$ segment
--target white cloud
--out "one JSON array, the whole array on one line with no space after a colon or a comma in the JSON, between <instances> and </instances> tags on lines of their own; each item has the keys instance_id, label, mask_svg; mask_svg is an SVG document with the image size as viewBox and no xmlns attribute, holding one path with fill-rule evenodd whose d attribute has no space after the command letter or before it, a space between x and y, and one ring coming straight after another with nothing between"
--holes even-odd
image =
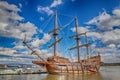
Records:
<instances>
[{"instance_id":1,"label":"white cloud","mask_svg":"<svg viewBox=\"0 0 120 80\"><path fill-rule=\"evenodd\" d=\"M102 37L102 35L100 33L96 32L88 32L87 35L88 36L92 37L94 39L101 39Z\"/></svg>"},{"instance_id":2,"label":"white cloud","mask_svg":"<svg viewBox=\"0 0 120 80\"><path fill-rule=\"evenodd\" d=\"M23 41L21 41L23 40L12 43L16 46L13 47L13 49L18 50L26 49L25 45L24 47L23 45Z\"/></svg>"},{"instance_id":3,"label":"white cloud","mask_svg":"<svg viewBox=\"0 0 120 80\"><path fill-rule=\"evenodd\" d=\"M0 63L3 64L12 64L10 63L15 64L33 64L32 61L34 60L38 60L32 57L30 57L22 58L25 56L26 56L28 55L24 55L23 57L22 56L17 56L19 57L15 56L17 57L4 58L0 58ZM30 60L30 58L31 58L31 59Z\"/></svg>"},{"instance_id":4,"label":"white cloud","mask_svg":"<svg viewBox=\"0 0 120 80\"><path fill-rule=\"evenodd\" d=\"M110 44L109 46L105 48L104 46L104 48L100 48L100 53L102 61L106 63L115 63L120 62L120 50L117 50L117 49L114 44Z\"/></svg>"},{"instance_id":5,"label":"white cloud","mask_svg":"<svg viewBox=\"0 0 120 80\"><path fill-rule=\"evenodd\" d=\"M115 44L111 44L107 46L110 48L115 48L117 46Z\"/></svg>"},{"instance_id":6,"label":"white cloud","mask_svg":"<svg viewBox=\"0 0 120 80\"><path fill-rule=\"evenodd\" d=\"M12 58L6 59L8 58L0 58L0 61L7 62L9 61L19 63L30 63L35 59L39 59L33 56L35 55L31 55L30 52L31 51L26 51L26 46L23 46L23 44L21 40L22 39L25 37L25 33L26 35L26 39L30 41L30 40L34 34L37 34L37 27L33 24L29 22L23 23L22 24L23 17L22 17L18 14L18 10L19 12L20 10L16 5L12 4L8 4L8 3L4 1L0 1L0 36L2 36L10 38L16 38L19 40L15 42L14 43L15 46L11 48L8 48L0 47L0 54L3 55L7 55L11 57ZM39 46L37 45L42 45L47 43L50 39L50 35L45 33L44 34L42 30L41 31L42 35L43 33L43 37L42 39L38 39L38 41L32 41L31 44L35 47ZM45 53L47 52L43 50L39 50L42 52L40 53ZM22 54L21 52L18 52L18 50L22 50Z\"/></svg>"},{"instance_id":7,"label":"white cloud","mask_svg":"<svg viewBox=\"0 0 120 80\"><path fill-rule=\"evenodd\" d=\"M88 24L92 24L96 25L99 29L104 30L112 30L114 26L120 26L120 9L115 9L111 12L114 13L112 15L107 13L106 11L105 11L98 16L93 18L93 19L86 23Z\"/></svg>"},{"instance_id":8,"label":"white cloud","mask_svg":"<svg viewBox=\"0 0 120 80\"><path fill-rule=\"evenodd\" d=\"M22 49L25 49L25 46L21 45L17 45L13 48L18 50Z\"/></svg>"},{"instance_id":9,"label":"white cloud","mask_svg":"<svg viewBox=\"0 0 120 80\"><path fill-rule=\"evenodd\" d=\"M111 15L107 14L105 10L103 13L102 13L98 16L89 21L87 24L96 24L94 25L98 26L99 29L106 30L112 29L113 26L110 24L112 18Z\"/></svg>"},{"instance_id":10,"label":"white cloud","mask_svg":"<svg viewBox=\"0 0 120 80\"><path fill-rule=\"evenodd\" d=\"M98 32L100 33L96 32L93 34L97 36L100 36L96 38L101 38L101 39L104 44L109 44L107 45L114 44L120 44L119 40L120 42L120 35L119 37L120 33L120 29L119 29L120 27L120 9L118 8L117 8L113 10L112 13L113 14L108 14L104 9L104 13L103 11L99 16L95 17L91 20L88 22L86 23L89 24L95 25L99 28L98 29L105 31L103 32ZM115 27L119 27L119 28L115 29L112 29ZM91 34L90 32L89 34ZM99 34L96 34L97 33Z\"/></svg>"},{"instance_id":11,"label":"white cloud","mask_svg":"<svg viewBox=\"0 0 120 80\"><path fill-rule=\"evenodd\" d=\"M17 63L26 64L32 64L33 59L34 60L38 60L38 59L35 55L31 55L30 52L26 51L22 51L22 53L17 52L15 49L11 48L6 48L0 47L0 55L9 56L7 57L0 58L0 62L3 62L4 64L7 63L15 63L19 64ZM19 46L15 47L19 50L21 48L18 49L17 47Z\"/></svg>"},{"instance_id":12,"label":"white cloud","mask_svg":"<svg viewBox=\"0 0 120 80\"><path fill-rule=\"evenodd\" d=\"M82 33L90 31L86 28L84 27L78 27L78 33ZM76 32L76 28L74 27L70 29L74 32Z\"/></svg>"},{"instance_id":13,"label":"white cloud","mask_svg":"<svg viewBox=\"0 0 120 80\"><path fill-rule=\"evenodd\" d=\"M54 12L52 9L52 8L57 7L57 6L62 4L62 0L53 0L53 1L50 6L44 6L46 7L40 6L37 7L37 11L41 13L47 13L49 15L53 14Z\"/></svg>"},{"instance_id":14,"label":"white cloud","mask_svg":"<svg viewBox=\"0 0 120 80\"><path fill-rule=\"evenodd\" d=\"M20 12L20 10L16 5L12 4L8 4L8 3L4 1L0 1L0 26L1 24L0 29L0 36L9 37L21 39L23 39L25 32L28 36L28 40L29 39L35 34L36 34L36 26L33 24L29 22L25 23L23 23L19 22L23 20L23 16L22 18L18 13L19 10Z\"/></svg>"},{"instance_id":15,"label":"white cloud","mask_svg":"<svg viewBox=\"0 0 120 80\"><path fill-rule=\"evenodd\" d=\"M53 14L53 10L49 9L51 8L47 6L47 7L38 6L37 9L38 12L43 13L47 13L49 15Z\"/></svg>"},{"instance_id":16,"label":"white cloud","mask_svg":"<svg viewBox=\"0 0 120 80\"><path fill-rule=\"evenodd\" d=\"M110 43L116 44L120 44L119 40L120 42L120 29L115 29L117 30L108 31L103 33L102 38L103 43L108 44L112 44Z\"/></svg>"},{"instance_id":17,"label":"white cloud","mask_svg":"<svg viewBox=\"0 0 120 80\"><path fill-rule=\"evenodd\" d=\"M9 25L6 23L1 23L0 21L0 30L5 30L5 28Z\"/></svg>"},{"instance_id":18,"label":"white cloud","mask_svg":"<svg viewBox=\"0 0 120 80\"><path fill-rule=\"evenodd\" d=\"M78 33L81 34L79 33L83 33L87 32L87 36L89 36L93 39L100 39L102 37L100 33L96 32L94 32L90 31L87 27L78 27ZM76 28L75 27L70 29L73 30L71 31L76 32Z\"/></svg>"},{"instance_id":19,"label":"white cloud","mask_svg":"<svg viewBox=\"0 0 120 80\"><path fill-rule=\"evenodd\" d=\"M108 53L104 54L101 54L102 61L106 63L119 63L120 61L120 54L115 54Z\"/></svg>"},{"instance_id":20,"label":"white cloud","mask_svg":"<svg viewBox=\"0 0 120 80\"><path fill-rule=\"evenodd\" d=\"M6 48L0 47L0 54L8 55L12 55L17 51L15 50L10 48Z\"/></svg>"},{"instance_id":21,"label":"white cloud","mask_svg":"<svg viewBox=\"0 0 120 80\"><path fill-rule=\"evenodd\" d=\"M31 43L32 46L35 47L39 47L39 46L47 43L51 38L49 34L44 33L43 36L43 38L42 39L38 39L38 38L33 40Z\"/></svg>"},{"instance_id":22,"label":"white cloud","mask_svg":"<svg viewBox=\"0 0 120 80\"><path fill-rule=\"evenodd\" d=\"M55 7L62 4L62 0L54 0L52 4L50 5L51 9L53 7Z\"/></svg>"},{"instance_id":23,"label":"white cloud","mask_svg":"<svg viewBox=\"0 0 120 80\"><path fill-rule=\"evenodd\" d=\"M115 14L113 15L120 18L120 9L114 9L112 13Z\"/></svg>"},{"instance_id":24,"label":"white cloud","mask_svg":"<svg viewBox=\"0 0 120 80\"><path fill-rule=\"evenodd\" d=\"M27 39L31 39L32 36L38 32L36 32L37 28L34 24L33 24L29 22L25 23L20 23L19 27L18 25L20 32L21 35L18 36L22 38L24 37L24 34L28 35L27 36L26 35Z\"/></svg>"},{"instance_id":25,"label":"white cloud","mask_svg":"<svg viewBox=\"0 0 120 80\"><path fill-rule=\"evenodd\" d=\"M12 4L8 4L8 3L4 1L0 1L0 8L2 9L14 11L16 12L21 10L16 6Z\"/></svg>"}]
</instances>

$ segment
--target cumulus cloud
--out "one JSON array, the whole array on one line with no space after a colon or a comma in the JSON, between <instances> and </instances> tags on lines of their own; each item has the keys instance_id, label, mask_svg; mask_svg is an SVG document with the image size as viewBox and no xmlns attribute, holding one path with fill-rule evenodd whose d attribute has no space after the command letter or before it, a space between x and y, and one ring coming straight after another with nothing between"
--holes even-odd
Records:
<instances>
[{"instance_id":1,"label":"cumulus cloud","mask_svg":"<svg viewBox=\"0 0 120 80\"><path fill-rule=\"evenodd\" d=\"M0 16L1 14L0 19L1 23L2 21L5 22L11 20L11 21L14 20L19 20L19 21L23 19L24 18L20 16L16 13L19 11L21 11L17 6L12 4L8 4L8 3L4 1L0 1Z\"/></svg>"},{"instance_id":2,"label":"cumulus cloud","mask_svg":"<svg viewBox=\"0 0 120 80\"><path fill-rule=\"evenodd\" d=\"M114 9L112 12L116 18L117 17L120 18L120 9Z\"/></svg>"},{"instance_id":3,"label":"cumulus cloud","mask_svg":"<svg viewBox=\"0 0 120 80\"><path fill-rule=\"evenodd\" d=\"M28 55L23 55L25 56L19 56L7 58L0 58L0 63L3 64L32 64L33 59L34 60L38 60L32 57L33 56L29 57L24 57Z\"/></svg>"},{"instance_id":4,"label":"cumulus cloud","mask_svg":"<svg viewBox=\"0 0 120 80\"><path fill-rule=\"evenodd\" d=\"M51 7L55 7L61 4L62 4L62 0L54 0L50 7L53 8Z\"/></svg>"},{"instance_id":5,"label":"cumulus cloud","mask_svg":"<svg viewBox=\"0 0 120 80\"><path fill-rule=\"evenodd\" d=\"M51 8L47 6L47 7L38 6L37 9L38 12L43 13L47 13L49 15L53 14L53 10L49 9Z\"/></svg>"},{"instance_id":6,"label":"cumulus cloud","mask_svg":"<svg viewBox=\"0 0 120 80\"><path fill-rule=\"evenodd\" d=\"M111 44L107 46L110 48L115 48L116 47L115 44Z\"/></svg>"},{"instance_id":7,"label":"cumulus cloud","mask_svg":"<svg viewBox=\"0 0 120 80\"><path fill-rule=\"evenodd\" d=\"M114 14L109 14L105 11L100 14L99 16L95 17L91 20L88 22L86 23L88 24L92 24L96 25L99 29L107 31L105 30L111 30L114 28L112 27L118 26L119 28L120 24L120 9L115 9L111 12Z\"/></svg>"},{"instance_id":8,"label":"cumulus cloud","mask_svg":"<svg viewBox=\"0 0 120 80\"><path fill-rule=\"evenodd\" d=\"M14 42L12 43L16 46L13 47L13 49L18 50L26 49L26 48L23 44L22 40L20 41Z\"/></svg>"},{"instance_id":9,"label":"cumulus cloud","mask_svg":"<svg viewBox=\"0 0 120 80\"><path fill-rule=\"evenodd\" d=\"M84 27L78 27L78 33L82 33L90 31L86 28ZM74 32L76 32L76 28L74 27L70 29Z\"/></svg>"},{"instance_id":10,"label":"cumulus cloud","mask_svg":"<svg viewBox=\"0 0 120 80\"><path fill-rule=\"evenodd\" d=\"M90 31L87 27L78 27L78 33L81 34L79 33L83 33L87 32L87 36L91 37L93 40L96 39L100 39L102 37L100 33L96 32L94 32ZM76 28L74 27L70 29L72 30L70 31L76 32Z\"/></svg>"},{"instance_id":11,"label":"cumulus cloud","mask_svg":"<svg viewBox=\"0 0 120 80\"><path fill-rule=\"evenodd\" d=\"M53 55L46 49L40 50L41 49L36 49L37 53L38 54L44 59L46 59L51 56Z\"/></svg>"},{"instance_id":12,"label":"cumulus cloud","mask_svg":"<svg viewBox=\"0 0 120 80\"><path fill-rule=\"evenodd\" d=\"M11 5L4 1L0 1L0 4L1 10L3 9L7 10L16 11L16 12L21 10L16 6L17 5L11 4Z\"/></svg>"},{"instance_id":13,"label":"cumulus cloud","mask_svg":"<svg viewBox=\"0 0 120 80\"><path fill-rule=\"evenodd\" d=\"M39 47L39 46L47 43L51 38L49 34L44 33L43 36L43 38L42 39L38 39L38 38L33 40L31 43L32 46L35 47Z\"/></svg>"},{"instance_id":14,"label":"cumulus cloud","mask_svg":"<svg viewBox=\"0 0 120 80\"><path fill-rule=\"evenodd\" d=\"M117 30L108 31L104 32L102 38L103 43L106 44L112 44L110 43L116 44L120 44L119 40L120 42L120 29L115 29Z\"/></svg>"},{"instance_id":15,"label":"cumulus cloud","mask_svg":"<svg viewBox=\"0 0 120 80\"><path fill-rule=\"evenodd\" d=\"M0 47L0 54L9 55L13 55L16 51L16 50L9 48Z\"/></svg>"},{"instance_id":16,"label":"cumulus cloud","mask_svg":"<svg viewBox=\"0 0 120 80\"><path fill-rule=\"evenodd\" d=\"M23 23L22 21L24 18L19 15L18 12L21 11L17 6L13 4L9 4L5 1L0 1L0 36L1 36L9 38L14 38L16 39L17 37L17 42L16 40L13 44L14 46L10 48L0 47L0 55L5 55L12 56L9 59L5 58L0 58L0 61L2 61L6 63L6 62L11 61L9 62L24 63L28 63L33 61L31 60L37 59L39 59L33 56L35 55L31 55L29 50L28 52L25 47L26 46L23 46L22 40L25 36L26 33L26 37L28 41L31 41L32 37L33 39L33 35L37 34L37 27L35 25L28 21L29 22ZM36 46L46 44L50 39L50 35L43 33L42 29L41 31L41 34L43 34L43 38L39 39L35 41L32 41L31 43L35 48ZM40 50L42 54L43 53L46 51ZM19 5L21 5L20 3Z\"/></svg>"},{"instance_id":17,"label":"cumulus cloud","mask_svg":"<svg viewBox=\"0 0 120 80\"><path fill-rule=\"evenodd\" d=\"M94 39L101 39L102 37L102 35L100 33L96 32L88 32L87 35L88 36L92 37Z\"/></svg>"},{"instance_id":18,"label":"cumulus cloud","mask_svg":"<svg viewBox=\"0 0 120 80\"><path fill-rule=\"evenodd\" d=\"M51 9L56 7L57 7L57 6L62 4L62 0L53 0L53 1L50 6L44 6L46 7L40 6L37 7L37 11L41 13L45 13L49 15L53 14L55 12Z\"/></svg>"},{"instance_id":19,"label":"cumulus cloud","mask_svg":"<svg viewBox=\"0 0 120 80\"><path fill-rule=\"evenodd\" d=\"M98 15L100 16L95 17L86 23L88 24L91 25L89 24L96 25L98 29L103 31L105 32L99 32L101 36L101 39L104 44L109 44L107 45L114 44L120 44L119 39L120 41L120 35L119 37L120 33L120 28L119 30L120 26L120 9L119 8L115 8L112 12L112 14L109 14L104 10L105 11L100 14ZM115 30L114 27L117 27Z\"/></svg>"},{"instance_id":20,"label":"cumulus cloud","mask_svg":"<svg viewBox=\"0 0 120 80\"><path fill-rule=\"evenodd\" d=\"M104 47L100 48L100 53L102 61L106 63L117 63L118 62L119 64L120 60L120 50L118 50L115 44L111 44L106 47Z\"/></svg>"},{"instance_id":21,"label":"cumulus cloud","mask_svg":"<svg viewBox=\"0 0 120 80\"><path fill-rule=\"evenodd\" d=\"M29 22L25 23L21 23L20 20L21 22L24 18L19 15L18 12L21 11L16 5L12 4L8 4L8 3L4 1L0 1L0 36L9 37L21 39L23 39L25 33L28 34L28 39L30 39L35 33L36 35L36 26L33 24Z\"/></svg>"},{"instance_id":22,"label":"cumulus cloud","mask_svg":"<svg viewBox=\"0 0 120 80\"><path fill-rule=\"evenodd\" d=\"M34 60L38 60L38 59L35 55L31 55L28 51L23 51L19 53L18 51L17 53L17 50L13 48L8 48L0 47L0 55L2 58L0 58L0 63L4 63L5 64L10 63L8 64L13 63L20 64L18 63L23 64L32 64L33 59ZM2 57L3 56L9 56L7 57ZM18 48L19 48L19 47L18 46ZM20 48L21 48L21 47L20 46Z\"/></svg>"},{"instance_id":23,"label":"cumulus cloud","mask_svg":"<svg viewBox=\"0 0 120 80\"><path fill-rule=\"evenodd\" d=\"M95 31L91 31L89 28L85 27L79 27L78 30L79 33L86 32L87 32L87 36L90 36L93 40L96 39L94 40L99 39L101 39L103 44L109 45L112 44L116 44L114 45L119 44L120 44L119 40L120 42L120 29L119 28L117 29L113 29L113 27L118 26L116 27L120 27L119 24L120 26L120 14L119 13L120 9L115 9L112 11L113 15L109 14L104 10L104 12L99 15L100 16L95 17L86 24L93 24L97 26L99 28L97 29L104 30L104 32L99 32L101 31L97 32L97 30ZM75 27L71 29L74 33L75 31Z\"/></svg>"},{"instance_id":24,"label":"cumulus cloud","mask_svg":"<svg viewBox=\"0 0 120 80\"><path fill-rule=\"evenodd\" d=\"M120 61L120 54L115 54L107 53L105 54L101 54L102 61L104 61L106 63L119 63Z\"/></svg>"},{"instance_id":25,"label":"cumulus cloud","mask_svg":"<svg viewBox=\"0 0 120 80\"><path fill-rule=\"evenodd\" d=\"M111 15L107 14L105 10L103 13L102 13L98 16L89 21L87 24L96 24L94 25L98 26L99 29L106 30L112 29L113 26L110 24L112 16L111 18Z\"/></svg>"}]
</instances>

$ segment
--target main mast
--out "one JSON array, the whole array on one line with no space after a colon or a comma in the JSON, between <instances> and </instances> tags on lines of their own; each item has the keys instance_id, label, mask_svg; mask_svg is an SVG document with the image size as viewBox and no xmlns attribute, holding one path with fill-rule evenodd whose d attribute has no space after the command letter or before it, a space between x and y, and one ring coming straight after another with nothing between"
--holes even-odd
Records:
<instances>
[{"instance_id":1,"label":"main mast","mask_svg":"<svg viewBox=\"0 0 120 80\"><path fill-rule=\"evenodd\" d=\"M58 42L59 42L64 38L61 38L57 40L57 38L58 32L56 32L62 28L60 26L58 29L57 18L57 12L55 12L54 15L54 29L48 33L53 33L54 40L54 44L53 42L49 47L48 45L49 48L53 46L54 46L54 55L52 56L56 57L57 55L56 50L57 46L56 48Z\"/></svg>"},{"instance_id":2,"label":"main mast","mask_svg":"<svg viewBox=\"0 0 120 80\"><path fill-rule=\"evenodd\" d=\"M53 32L54 40L55 43L54 44L54 57L56 57L56 46L57 36L58 34L56 30L57 28L57 13L55 11L54 18L55 18L54 21L54 34Z\"/></svg>"},{"instance_id":3,"label":"main mast","mask_svg":"<svg viewBox=\"0 0 120 80\"><path fill-rule=\"evenodd\" d=\"M78 22L76 17L75 16L75 20L76 30L76 40L77 46L79 46L80 45L79 40L80 39L78 35ZM78 47L77 48L78 60L79 63L80 61L80 54L79 47Z\"/></svg>"},{"instance_id":4,"label":"main mast","mask_svg":"<svg viewBox=\"0 0 120 80\"><path fill-rule=\"evenodd\" d=\"M69 50L72 50L77 48L78 60L79 63L80 61L80 49L78 48L83 47L85 46L87 50L87 60L89 58L88 51L88 45L90 44L88 44L86 32L84 33L80 33L79 35L78 30L78 21L76 17L75 18L75 22L76 34L73 36L68 37L70 38L74 38L75 37L77 45L78 46L72 47L74 48L69 48ZM80 45L79 39L80 40L79 36L81 36L84 35L85 37L86 44L84 44Z\"/></svg>"}]
</instances>

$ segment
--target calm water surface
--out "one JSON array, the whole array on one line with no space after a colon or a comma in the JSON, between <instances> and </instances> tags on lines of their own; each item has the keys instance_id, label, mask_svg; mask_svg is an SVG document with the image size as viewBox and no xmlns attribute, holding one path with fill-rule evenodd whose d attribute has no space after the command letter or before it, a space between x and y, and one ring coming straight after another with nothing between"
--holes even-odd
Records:
<instances>
[{"instance_id":1,"label":"calm water surface","mask_svg":"<svg viewBox=\"0 0 120 80\"><path fill-rule=\"evenodd\" d=\"M75 74L76 75L70 74L66 74L62 75L64 74L58 75L44 74L35 74L21 75L0 75L0 80L120 80L120 66L111 66L107 67L101 67L100 72L99 73L89 74L81 75L83 74L79 75Z\"/></svg>"}]
</instances>

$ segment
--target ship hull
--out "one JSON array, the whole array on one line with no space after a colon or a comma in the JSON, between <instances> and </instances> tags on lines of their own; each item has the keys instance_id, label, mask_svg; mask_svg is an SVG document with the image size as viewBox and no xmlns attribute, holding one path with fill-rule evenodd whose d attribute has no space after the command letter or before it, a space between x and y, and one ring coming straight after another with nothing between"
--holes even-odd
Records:
<instances>
[{"instance_id":1,"label":"ship hull","mask_svg":"<svg viewBox=\"0 0 120 80\"><path fill-rule=\"evenodd\" d=\"M40 66L44 66L44 70L45 68L47 72L51 74L55 74L68 73L73 73L77 74L82 73L91 73L98 72L100 68L100 64L101 60L100 62L101 58L100 60L100 55L92 57L88 60L90 61L83 60L80 62L73 62L65 61L64 63L64 60L61 60L61 61L58 59L54 59L54 61L45 62L41 61L43 62L38 61L40 62L36 61L33 61L33 63L39 65ZM59 60L60 61L60 62L55 61L55 60Z\"/></svg>"},{"instance_id":2,"label":"ship hull","mask_svg":"<svg viewBox=\"0 0 120 80\"><path fill-rule=\"evenodd\" d=\"M47 71L52 74L56 74L57 72L57 74L64 73L73 73L77 74L81 73L85 73L88 72L86 73L92 72L90 73L97 72L100 70L98 68L92 65L86 65L88 64L83 65L79 63L70 63L68 64L62 65L54 64L50 64L46 65Z\"/></svg>"}]
</instances>

